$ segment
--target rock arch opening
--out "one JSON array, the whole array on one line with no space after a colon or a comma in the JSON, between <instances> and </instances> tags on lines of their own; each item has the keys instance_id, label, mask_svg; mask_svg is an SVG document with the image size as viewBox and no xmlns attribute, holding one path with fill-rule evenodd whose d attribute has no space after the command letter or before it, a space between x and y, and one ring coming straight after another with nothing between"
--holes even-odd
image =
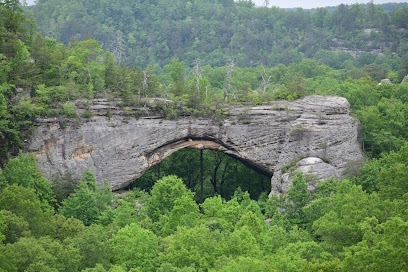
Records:
<instances>
[{"instance_id":1,"label":"rock arch opening","mask_svg":"<svg viewBox=\"0 0 408 272\"><path fill-rule=\"evenodd\" d=\"M145 154L144 155L148 164L148 169L159 163L175 152L184 149L211 150L221 152L234 159L239 161L256 172L270 178L271 178L274 172L269 169L267 169L258 164L254 161L247 160L240 156L239 151L233 146L211 138L206 138L186 137L181 139L165 144Z\"/></svg>"},{"instance_id":2,"label":"rock arch opening","mask_svg":"<svg viewBox=\"0 0 408 272\"><path fill-rule=\"evenodd\" d=\"M203 176L203 198L219 195L227 200L231 198L236 190L240 189L249 193L251 198L256 199L263 193L269 194L270 188L270 183L271 175L251 164L237 158L227 152L228 148L216 142L206 139L189 139L180 140L162 147L158 153L151 154L153 158L153 162L147 171L140 177L134 180L126 189L130 189L137 188L149 191L158 179L168 175L175 175L181 178L188 189L195 193L196 202L199 202L201 194L201 173ZM203 172L201 172L201 164L203 167Z\"/></svg>"}]
</instances>

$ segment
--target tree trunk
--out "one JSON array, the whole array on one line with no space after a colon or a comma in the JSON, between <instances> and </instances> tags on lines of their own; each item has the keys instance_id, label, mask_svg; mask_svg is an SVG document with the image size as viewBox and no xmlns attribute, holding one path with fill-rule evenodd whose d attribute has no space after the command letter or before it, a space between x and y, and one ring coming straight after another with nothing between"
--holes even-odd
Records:
<instances>
[{"instance_id":1,"label":"tree trunk","mask_svg":"<svg viewBox=\"0 0 408 272\"><path fill-rule=\"evenodd\" d=\"M225 177L226 171L229 165L229 164L228 160L225 164L225 165L222 176L220 183L220 188L219 190L221 197L225 197L223 195L223 185L225 181Z\"/></svg>"},{"instance_id":2,"label":"tree trunk","mask_svg":"<svg viewBox=\"0 0 408 272\"><path fill-rule=\"evenodd\" d=\"M203 203L204 202L203 193L203 185L204 181L203 176L203 151L201 148L200 153L200 178L201 188L201 192L200 203Z\"/></svg>"}]
</instances>

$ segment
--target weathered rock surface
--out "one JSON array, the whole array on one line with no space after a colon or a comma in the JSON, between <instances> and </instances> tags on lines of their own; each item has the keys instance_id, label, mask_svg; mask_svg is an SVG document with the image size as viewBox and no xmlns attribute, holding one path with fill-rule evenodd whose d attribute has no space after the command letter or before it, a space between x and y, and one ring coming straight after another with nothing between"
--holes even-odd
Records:
<instances>
[{"instance_id":1,"label":"weathered rock surface","mask_svg":"<svg viewBox=\"0 0 408 272\"><path fill-rule=\"evenodd\" d=\"M308 190L313 191L317 188L318 184L317 180L324 180L332 177L337 178L341 177L341 173L333 166L323 161L322 159L314 157L309 157L300 160L296 165L294 169L289 171L282 174L281 169L277 170L273 175L271 183L272 187L271 189L271 193L278 195L283 192L287 192L289 189L293 178L297 172L303 172L304 175L309 176L306 180L308 181Z\"/></svg>"},{"instance_id":2,"label":"weathered rock surface","mask_svg":"<svg viewBox=\"0 0 408 272\"><path fill-rule=\"evenodd\" d=\"M318 176L321 171L324 178L332 173L339 177L347 161L359 159L362 155L357 139L358 121L349 115L349 104L345 98L329 96L312 96L294 102L280 101L270 105L251 107L230 108L230 116L221 122L203 118L181 117L176 120L166 120L159 116L147 116L137 119L125 116L122 110L116 107L114 103L103 100L96 100L92 106L88 106L87 110L92 114L91 118L80 118L70 122L62 127L56 118L37 120L37 127L30 142L27 146L26 151L35 153L39 167L48 179L55 175L62 175L69 171L78 177L87 167L96 174L97 182L102 183L105 178L115 190L125 187L152 166L179 149L186 148L206 148L222 151L273 177L272 192L277 193L288 191L290 181L283 185L280 182L280 169L294 158L301 156L320 158L327 158L331 165L319 163L307 170ZM86 109L78 102L80 114Z\"/></svg>"}]
</instances>

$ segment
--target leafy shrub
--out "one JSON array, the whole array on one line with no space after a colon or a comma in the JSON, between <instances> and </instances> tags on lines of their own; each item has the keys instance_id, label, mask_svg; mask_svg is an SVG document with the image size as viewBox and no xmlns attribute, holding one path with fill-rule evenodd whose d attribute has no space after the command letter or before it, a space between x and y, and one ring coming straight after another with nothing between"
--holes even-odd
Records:
<instances>
[{"instance_id":1,"label":"leafy shrub","mask_svg":"<svg viewBox=\"0 0 408 272\"><path fill-rule=\"evenodd\" d=\"M73 117L77 117L77 107L76 107L74 102L67 102L63 104L62 105L62 109L63 107L62 113L68 117L71 118Z\"/></svg>"},{"instance_id":2,"label":"leafy shrub","mask_svg":"<svg viewBox=\"0 0 408 272\"><path fill-rule=\"evenodd\" d=\"M93 115L87 110L86 109L82 115L83 118L89 118Z\"/></svg>"},{"instance_id":3,"label":"leafy shrub","mask_svg":"<svg viewBox=\"0 0 408 272\"><path fill-rule=\"evenodd\" d=\"M289 164L285 165L281 168L281 173L283 174L290 171L291 172L292 172L297 168L299 161L305 158L305 157L306 156L302 155L301 156L294 158Z\"/></svg>"}]
</instances>

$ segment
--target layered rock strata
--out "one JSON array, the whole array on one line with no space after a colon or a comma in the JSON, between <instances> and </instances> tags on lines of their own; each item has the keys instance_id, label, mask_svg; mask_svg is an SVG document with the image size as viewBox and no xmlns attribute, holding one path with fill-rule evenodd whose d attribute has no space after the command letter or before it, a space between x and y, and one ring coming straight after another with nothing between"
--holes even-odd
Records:
<instances>
[{"instance_id":1,"label":"layered rock strata","mask_svg":"<svg viewBox=\"0 0 408 272\"><path fill-rule=\"evenodd\" d=\"M347 162L363 158L357 139L358 121L349 115L349 104L345 98L329 96L312 96L296 101L279 101L269 105L249 107L244 106L229 109L229 115L221 121L208 118L180 117L175 120L167 120L160 116L155 116L147 110L144 116L137 118L127 116L126 111L116 106L115 102L103 100L94 100L92 105L85 106L79 101L77 102L79 117L86 110L89 116L61 123L58 118L38 119L32 138L25 151L35 153L39 167L48 179L70 172L77 177L88 168L95 173L98 184L106 179L115 191L123 188L139 177L147 170L174 152L183 148L211 149L220 151L240 160L257 170L272 177L272 193L280 194L287 191L291 181L290 177L283 176L281 169L297 158L310 158L306 164L320 164L315 167L308 167L308 172L322 179L332 176L340 177Z\"/></svg>"}]
</instances>

